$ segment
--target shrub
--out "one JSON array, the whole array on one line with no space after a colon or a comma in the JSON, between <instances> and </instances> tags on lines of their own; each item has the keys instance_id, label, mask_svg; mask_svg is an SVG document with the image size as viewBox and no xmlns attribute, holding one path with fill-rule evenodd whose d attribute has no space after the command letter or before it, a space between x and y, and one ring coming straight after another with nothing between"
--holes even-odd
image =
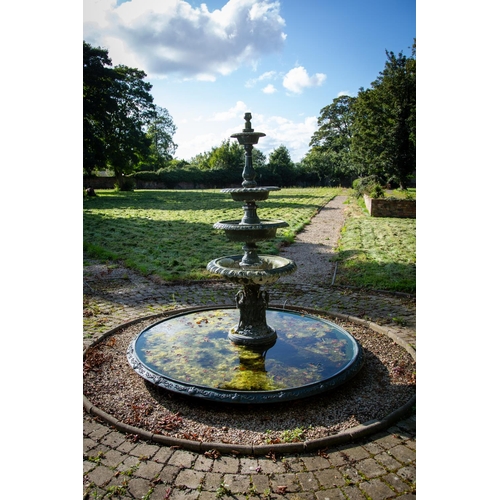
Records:
<instances>
[{"instance_id":1,"label":"shrub","mask_svg":"<svg viewBox=\"0 0 500 500\"><path fill-rule=\"evenodd\" d=\"M385 195L384 189L378 184L374 184L376 185L373 185L369 193L368 193L371 198L383 198Z\"/></svg>"},{"instance_id":2,"label":"shrub","mask_svg":"<svg viewBox=\"0 0 500 500\"><path fill-rule=\"evenodd\" d=\"M114 184L114 190L117 191L133 191L135 187L135 181L133 177L123 176L122 176L120 180Z\"/></svg>"},{"instance_id":3,"label":"shrub","mask_svg":"<svg viewBox=\"0 0 500 500\"><path fill-rule=\"evenodd\" d=\"M382 198L385 194L384 189L379 182L377 176L374 175L370 176L359 178L354 181L352 186L355 192L355 196L359 198L366 194L372 198Z\"/></svg>"}]
</instances>

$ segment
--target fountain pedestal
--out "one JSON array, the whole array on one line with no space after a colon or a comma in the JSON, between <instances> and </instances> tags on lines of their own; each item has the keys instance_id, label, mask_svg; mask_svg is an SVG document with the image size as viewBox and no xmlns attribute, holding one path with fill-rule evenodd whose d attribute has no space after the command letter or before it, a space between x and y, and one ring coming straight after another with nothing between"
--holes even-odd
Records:
<instances>
[{"instance_id":1,"label":"fountain pedestal","mask_svg":"<svg viewBox=\"0 0 500 500\"><path fill-rule=\"evenodd\" d=\"M260 285L249 284L251 285L244 285L244 288L237 293L235 298L237 306L240 312L240 319L238 325L229 332L228 338L236 344L261 346L274 344L277 338L275 329L267 325L266 316L266 312L269 302L269 295L267 291L262 291Z\"/></svg>"}]
</instances>

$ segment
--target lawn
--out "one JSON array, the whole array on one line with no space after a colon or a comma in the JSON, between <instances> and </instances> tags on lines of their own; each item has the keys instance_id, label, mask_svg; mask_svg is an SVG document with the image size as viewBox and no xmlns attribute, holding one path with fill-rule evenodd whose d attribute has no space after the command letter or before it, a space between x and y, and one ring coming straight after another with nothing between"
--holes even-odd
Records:
<instances>
[{"instance_id":1,"label":"lawn","mask_svg":"<svg viewBox=\"0 0 500 500\"><path fill-rule=\"evenodd\" d=\"M352 199L348 209L349 215L343 228L334 259L339 263L335 283L339 285L346 285L358 287L410 293L416 293L416 219L398 218L386 218L370 217L367 211Z\"/></svg>"},{"instance_id":2,"label":"lawn","mask_svg":"<svg viewBox=\"0 0 500 500\"><path fill-rule=\"evenodd\" d=\"M217 257L242 253L241 244L228 241L223 231L213 229L213 224L221 220L240 220L243 215L242 203L233 201L230 195L219 190L138 190L134 192L116 192L112 190L96 190L97 197L84 199L83 230L84 250L91 256L106 260L122 261L126 266L139 271L145 275L156 275L166 280L197 280L211 277L206 269L207 263ZM280 244L285 241L292 242L295 234L303 228L320 208L342 190L333 188L287 189L271 192L268 200L258 203L258 214L261 219L283 219L290 225L286 228L279 229L274 240L259 244L260 253L277 254Z\"/></svg>"},{"instance_id":3,"label":"lawn","mask_svg":"<svg viewBox=\"0 0 500 500\"><path fill-rule=\"evenodd\" d=\"M216 190L137 190L133 192L116 192L112 190L96 190L98 197L84 199L83 228L84 251L91 257L122 262L128 267L149 276L156 275L165 280L196 280L221 277L209 275L205 265L214 258L242 253L241 244L228 241L223 231L213 229L213 224L221 220L240 220L243 214L242 203L233 201L230 195ZM348 215L334 258L337 262L335 285L340 285L412 293L416 291L416 219L373 218L358 204L354 197L349 197L346 207ZM288 188L270 193L268 200L258 203L260 219L282 219L289 223L289 228L278 229L275 240L259 243L260 254L278 254L280 244L292 242L295 235L307 224L320 208L335 196L349 193L339 188Z\"/></svg>"}]
</instances>

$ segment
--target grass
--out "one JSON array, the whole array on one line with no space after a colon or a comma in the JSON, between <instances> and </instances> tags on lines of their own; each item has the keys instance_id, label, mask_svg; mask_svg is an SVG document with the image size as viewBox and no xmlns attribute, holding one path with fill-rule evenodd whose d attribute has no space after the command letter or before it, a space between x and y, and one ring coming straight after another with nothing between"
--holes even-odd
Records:
<instances>
[{"instance_id":1,"label":"grass","mask_svg":"<svg viewBox=\"0 0 500 500\"><path fill-rule=\"evenodd\" d=\"M141 190L121 193L108 190L97 190L98 197L85 200L83 219L84 249L90 256L103 260L119 261L145 275L156 275L166 280L198 280L210 277L205 265L212 259L226 255L242 254L242 244L228 241L223 231L213 229L213 224L220 220L240 220L243 215L242 203L233 201L230 195L219 190ZM260 219L283 219L289 224L288 228L279 229L275 239L258 245L261 254L277 254L281 243L291 243L296 233L305 226L319 209L342 190L332 188L286 189L270 193L269 199L258 203Z\"/></svg>"},{"instance_id":2,"label":"grass","mask_svg":"<svg viewBox=\"0 0 500 500\"><path fill-rule=\"evenodd\" d=\"M382 218L370 217L367 212L358 203L353 203L350 207L350 215L342 229L335 260L339 263L335 283L339 285L345 285L358 287L410 293L415 293L416 289L416 219L390 218Z\"/></svg>"},{"instance_id":3,"label":"grass","mask_svg":"<svg viewBox=\"0 0 500 500\"><path fill-rule=\"evenodd\" d=\"M406 190L397 189L391 190L386 190L385 193L385 197L388 198L405 199L416 200L416 188L409 188Z\"/></svg>"},{"instance_id":4,"label":"grass","mask_svg":"<svg viewBox=\"0 0 500 500\"><path fill-rule=\"evenodd\" d=\"M241 244L228 241L223 231L213 229L213 224L220 220L240 220L243 214L242 203L234 202L229 194L214 190L140 190L122 193L109 190L97 190L98 197L84 200L83 213L84 249L89 256L105 261L117 261L147 276L156 275L167 281L179 280L184 281L212 278L206 269L206 264L214 258L242 253ZM348 215L335 256L337 267L335 284L349 286L412 293L416 291L416 219L372 218L353 197L349 197ZM289 223L289 228L279 229L275 240L259 243L259 254L277 254L281 245L293 242L294 236L307 224L320 208L336 195L350 193L339 188L290 188L270 193L268 201L258 202L260 219L282 219Z\"/></svg>"}]
</instances>

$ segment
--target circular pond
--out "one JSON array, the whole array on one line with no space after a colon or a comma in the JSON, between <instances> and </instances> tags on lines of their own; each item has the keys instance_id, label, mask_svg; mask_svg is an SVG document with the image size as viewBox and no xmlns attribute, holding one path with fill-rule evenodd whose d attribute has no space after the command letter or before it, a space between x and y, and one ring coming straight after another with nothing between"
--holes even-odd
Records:
<instances>
[{"instance_id":1,"label":"circular pond","mask_svg":"<svg viewBox=\"0 0 500 500\"><path fill-rule=\"evenodd\" d=\"M228 338L228 332L238 324L239 312L236 308L198 310L180 314L162 320L146 328L128 345L127 358L133 369L142 377L155 385L174 392L204 399L234 403L270 403L300 399L330 390L347 381L359 371L363 362L362 350L356 341L349 333L333 322L311 315L285 310L271 309L267 310L267 323L277 331L278 338L275 344L264 351L247 346L235 345Z\"/></svg>"}]
</instances>

